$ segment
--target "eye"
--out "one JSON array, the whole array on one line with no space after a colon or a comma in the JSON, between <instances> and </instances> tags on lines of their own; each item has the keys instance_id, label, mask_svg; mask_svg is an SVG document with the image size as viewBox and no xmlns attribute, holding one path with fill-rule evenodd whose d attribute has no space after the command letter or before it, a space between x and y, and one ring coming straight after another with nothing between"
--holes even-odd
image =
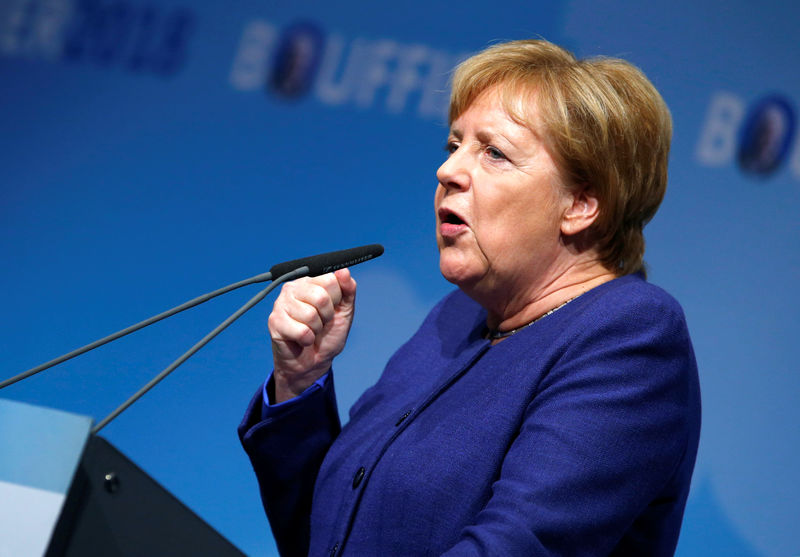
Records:
<instances>
[{"instance_id":1,"label":"eye","mask_svg":"<svg viewBox=\"0 0 800 557\"><path fill-rule=\"evenodd\" d=\"M448 154L448 155L454 153L458 148L458 144L454 141L448 141L444 147L445 152L449 153Z\"/></svg>"},{"instance_id":2,"label":"eye","mask_svg":"<svg viewBox=\"0 0 800 557\"><path fill-rule=\"evenodd\" d=\"M498 149L492 146L488 146L486 149L486 152L491 159L496 160L505 160L507 157Z\"/></svg>"}]
</instances>

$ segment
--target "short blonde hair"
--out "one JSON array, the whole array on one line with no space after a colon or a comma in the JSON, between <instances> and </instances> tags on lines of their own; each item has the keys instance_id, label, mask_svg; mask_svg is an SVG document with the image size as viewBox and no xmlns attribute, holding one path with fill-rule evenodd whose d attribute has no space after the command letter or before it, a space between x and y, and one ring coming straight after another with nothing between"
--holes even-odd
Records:
<instances>
[{"instance_id":1,"label":"short blonde hair","mask_svg":"<svg viewBox=\"0 0 800 557\"><path fill-rule=\"evenodd\" d=\"M450 123L456 120L481 93L494 86L499 86L504 105L513 119L532 128L533 123L524 108L533 102L537 103L543 129L536 130L547 141L569 187L593 187L599 201L600 213L591 228L595 244L603 264L619 276L644 270L644 226L656 213L666 191L668 158L672 132L671 115L662 97L640 69L621 59L601 57L579 60L569 51L544 40L521 40L494 45L462 62L454 72L449 117Z\"/></svg>"}]
</instances>

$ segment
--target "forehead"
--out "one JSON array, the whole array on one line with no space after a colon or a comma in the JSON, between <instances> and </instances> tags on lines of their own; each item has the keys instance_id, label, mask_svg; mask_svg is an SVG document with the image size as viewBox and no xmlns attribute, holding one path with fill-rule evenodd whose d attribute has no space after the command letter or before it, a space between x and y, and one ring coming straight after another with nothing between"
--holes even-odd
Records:
<instances>
[{"instance_id":1,"label":"forehead","mask_svg":"<svg viewBox=\"0 0 800 557\"><path fill-rule=\"evenodd\" d=\"M463 126L465 115L472 119L478 118L479 123L485 124L496 123L504 120L516 127L520 127L538 137L543 129L536 93L527 88L515 87L504 84L498 84L487 88L475 95L451 124L451 130L457 132Z\"/></svg>"},{"instance_id":2,"label":"forehead","mask_svg":"<svg viewBox=\"0 0 800 557\"><path fill-rule=\"evenodd\" d=\"M485 109L491 107L498 109L509 119L517 124L526 128L538 135L543 129L538 100L538 93L535 87L518 83L503 82L486 87L474 94L467 104L463 107L454 120L450 122L451 128L457 127L457 123L465 113L474 108L481 108Z\"/></svg>"}]
</instances>

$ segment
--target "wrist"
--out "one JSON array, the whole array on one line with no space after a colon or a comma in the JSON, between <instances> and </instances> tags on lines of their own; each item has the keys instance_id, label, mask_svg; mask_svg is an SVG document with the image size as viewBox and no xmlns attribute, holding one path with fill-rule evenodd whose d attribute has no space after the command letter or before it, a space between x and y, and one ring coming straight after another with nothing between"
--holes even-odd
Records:
<instances>
[{"instance_id":1,"label":"wrist","mask_svg":"<svg viewBox=\"0 0 800 557\"><path fill-rule=\"evenodd\" d=\"M278 404L299 396L312 385L330 369L330 364L323 368L313 369L301 374L283 372L276 368L273 373L274 393L274 403Z\"/></svg>"}]
</instances>

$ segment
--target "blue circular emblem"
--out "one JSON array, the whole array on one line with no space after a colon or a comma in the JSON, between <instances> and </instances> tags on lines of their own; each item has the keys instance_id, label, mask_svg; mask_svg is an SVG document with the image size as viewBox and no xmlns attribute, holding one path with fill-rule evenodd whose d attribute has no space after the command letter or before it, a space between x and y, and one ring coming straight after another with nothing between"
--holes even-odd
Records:
<instances>
[{"instance_id":1,"label":"blue circular emblem","mask_svg":"<svg viewBox=\"0 0 800 557\"><path fill-rule=\"evenodd\" d=\"M762 99L751 107L741 129L738 154L738 163L743 171L758 175L767 176L776 170L787 157L794 136L796 121L794 110L790 104L785 98L775 95L770 95Z\"/></svg>"},{"instance_id":2,"label":"blue circular emblem","mask_svg":"<svg viewBox=\"0 0 800 557\"><path fill-rule=\"evenodd\" d=\"M293 24L284 29L279 40L272 63L272 69L268 79L268 85L275 93L288 98L297 98L307 93L314 81L321 57L324 44L324 35L322 31L316 24L306 21L302 21Z\"/></svg>"}]
</instances>

